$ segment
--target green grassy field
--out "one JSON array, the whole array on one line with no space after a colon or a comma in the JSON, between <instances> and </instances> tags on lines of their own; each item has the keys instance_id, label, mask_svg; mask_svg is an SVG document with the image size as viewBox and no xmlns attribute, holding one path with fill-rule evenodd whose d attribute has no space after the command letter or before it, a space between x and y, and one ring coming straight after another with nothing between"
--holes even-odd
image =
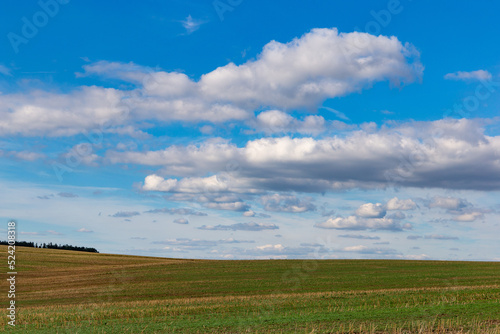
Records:
<instances>
[{"instance_id":1,"label":"green grassy field","mask_svg":"<svg viewBox=\"0 0 500 334\"><path fill-rule=\"evenodd\" d=\"M184 260L100 254L18 247L16 253L18 275L16 285L17 327L7 326L6 310L0 321L3 329L9 332L32 333L432 333L500 333L500 263L466 262L364 260L306 260L226 261ZM1 285L2 305L7 306L7 282L3 279ZM1 246L0 250L7 256L6 246Z\"/></svg>"}]
</instances>

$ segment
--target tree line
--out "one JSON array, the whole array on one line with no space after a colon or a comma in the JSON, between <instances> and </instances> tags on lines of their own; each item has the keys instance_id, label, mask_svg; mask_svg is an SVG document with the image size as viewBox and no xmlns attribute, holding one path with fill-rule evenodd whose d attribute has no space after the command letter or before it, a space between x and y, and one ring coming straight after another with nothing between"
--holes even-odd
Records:
<instances>
[{"instance_id":1,"label":"tree line","mask_svg":"<svg viewBox=\"0 0 500 334\"><path fill-rule=\"evenodd\" d=\"M96 248L90 247L85 247L75 246L67 244L59 244L50 242L50 243L38 243L23 241L16 241L15 245L17 246L32 247L36 248L57 249L67 250L80 251L96 253L99 253ZM8 241L0 241L0 245L8 245Z\"/></svg>"}]
</instances>

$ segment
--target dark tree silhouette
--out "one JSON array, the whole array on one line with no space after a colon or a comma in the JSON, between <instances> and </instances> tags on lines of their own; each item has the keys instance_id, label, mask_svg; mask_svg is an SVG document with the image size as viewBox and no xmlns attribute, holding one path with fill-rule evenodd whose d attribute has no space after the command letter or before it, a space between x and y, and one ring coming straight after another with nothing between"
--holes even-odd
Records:
<instances>
[{"instance_id":1,"label":"dark tree silhouette","mask_svg":"<svg viewBox=\"0 0 500 334\"><path fill-rule=\"evenodd\" d=\"M58 249L78 251L97 253L99 253L96 248L90 247L85 247L69 245L70 244L59 245L56 243L52 244L54 243L51 242L47 244L46 243L40 244L35 244L34 242L20 241L16 241L15 246L32 247L37 248ZM0 241L0 245L9 245L8 241Z\"/></svg>"}]
</instances>

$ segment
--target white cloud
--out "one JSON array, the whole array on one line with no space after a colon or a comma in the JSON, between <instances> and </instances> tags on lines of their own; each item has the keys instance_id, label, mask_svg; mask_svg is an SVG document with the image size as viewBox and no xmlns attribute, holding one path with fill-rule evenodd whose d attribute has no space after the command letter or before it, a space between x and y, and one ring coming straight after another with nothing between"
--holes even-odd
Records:
<instances>
[{"instance_id":1,"label":"white cloud","mask_svg":"<svg viewBox=\"0 0 500 334\"><path fill-rule=\"evenodd\" d=\"M268 245L258 246L255 248L261 251L282 251L286 248L282 245L280 244L271 245L273 244L266 244Z\"/></svg>"},{"instance_id":2,"label":"white cloud","mask_svg":"<svg viewBox=\"0 0 500 334\"><path fill-rule=\"evenodd\" d=\"M451 210L459 210L471 205L466 200L458 198L452 197L447 197L435 196L432 200L429 205L430 208L441 208Z\"/></svg>"},{"instance_id":3,"label":"white cloud","mask_svg":"<svg viewBox=\"0 0 500 334\"><path fill-rule=\"evenodd\" d=\"M245 217L249 217L264 218L270 218L271 216L267 214L261 213L257 213L252 210L249 210L245 212L244 211L242 215Z\"/></svg>"},{"instance_id":4,"label":"white cloud","mask_svg":"<svg viewBox=\"0 0 500 334\"><path fill-rule=\"evenodd\" d=\"M456 237L443 235L431 234L433 235L425 235L425 239L445 240L457 240L460 238Z\"/></svg>"},{"instance_id":5,"label":"white cloud","mask_svg":"<svg viewBox=\"0 0 500 334\"><path fill-rule=\"evenodd\" d=\"M180 239L170 239L163 241L157 241L152 244L156 244L169 245L163 249L170 250L178 251L195 250L203 250L217 246L217 241L214 241L198 239L178 238Z\"/></svg>"},{"instance_id":6,"label":"white cloud","mask_svg":"<svg viewBox=\"0 0 500 334\"><path fill-rule=\"evenodd\" d=\"M216 129L212 126L208 125L204 125L199 129L202 134L209 135L213 134L213 133L215 130Z\"/></svg>"},{"instance_id":7,"label":"white cloud","mask_svg":"<svg viewBox=\"0 0 500 334\"><path fill-rule=\"evenodd\" d=\"M386 210L382 204L378 203L375 204L371 203L367 203L362 205L356 210L356 214L358 217L369 218L381 218L385 216L386 214Z\"/></svg>"},{"instance_id":8,"label":"white cloud","mask_svg":"<svg viewBox=\"0 0 500 334\"><path fill-rule=\"evenodd\" d=\"M261 197L261 202L263 205L265 210L269 211L280 212L286 212L299 213L316 210L315 205L311 203L311 198L306 198L300 199L293 195L271 194L273 195L266 195Z\"/></svg>"},{"instance_id":9,"label":"white cloud","mask_svg":"<svg viewBox=\"0 0 500 334\"><path fill-rule=\"evenodd\" d=\"M0 135L17 134L29 136L45 135L52 136L68 136L77 134L87 129L99 129L102 124L107 123L111 125L122 124L128 117L128 110L120 102L124 93L111 88L87 87L82 87L67 94L60 94L49 92L38 91L22 94L0 95Z\"/></svg>"},{"instance_id":10,"label":"white cloud","mask_svg":"<svg viewBox=\"0 0 500 334\"><path fill-rule=\"evenodd\" d=\"M257 214L252 210L248 210L248 211L243 212L243 216L248 217L253 217Z\"/></svg>"},{"instance_id":11,"label":"white cloud","mask_svg":"<svg viewBox=\"0 0 500 334\"><path fill-rule=\"evenodd\" d=\"M93 152L94 150L93 145L87 142L88 143L80 143L72 147L67 153L63 154L63 161L71 161L76 163L85 165L90 166L98 166L97 161L99 160L99 156Z\"/></svg>"},{"instance_id":12,"label":"white cloud","mask_svg":"<svg viewBox=\"0 0 500 334\"><path fill-rule=\"evenodd\" d=\"M79 197L78 195L73 193L67 192L61 192L57 194L59 197L68 198L75 198Z\"/></svg>"},{"instance_id":13,"label":"white cloud","mask_svg":"<svg viewBox=\"0 0 500 334\"><path fill-rule=\"evenodd\" d=\"M312 31L285 44L274 41L267 44L257 59L238 66L231 63L203 76L200 81L200 89L205 95L218 100L231 101L238 104L256 107L265 105L284 108L315 107L326 98L338 97L364 88L375 82L389 79L394 82L412 82L421 77L423 69L419 62L419 57L410 45L404 45L394 37L377 36L361 33L338 33L337 29L313 29ZM360 37L366 40L364 47L360 47L357 42Z\"/></svg>"},{"instance_id":14,"label":"white cloud","mask_svg":"<svg viewBox=\"0 0 500 334\"><path fill-rule=\"evenodd\" d=\"M143 189L147 191L170 191L175 188L177 184L177 180L175 179L171 179L165 180L164 178L154 174L146 177L144 182Z\"/></svg>"},{"instance_id":15,"label":"white cloud","mask_svg":"<svg viewBox=\"0 0 500 334\"><path fill-rule=\"evenodd\" d=\"M173 222L177 224L189 224L189 221L187 219L183 218L177 218L179 219L175 219Z\"/></svg>"},{"instance_id":16,"label":"white cloud","mask_svg":"<svg viewBox=\"0 0 500 334\"><path fill-rule=\"evenodd\" d=\"M346 121L347 121L351 120L343 113L335 109L328 107L322 106L321 109L324 109L329 111L333 113L336 117Z\"/></svg>"},{"instance_id":17,"label":"white cloud","mask_svg":"<svg viewBox=\"0 0 500 334\"><path fill-rule=\"evenodd\" d=\"M200 20L193 19L191 15L188 15L188 16L185 20L181 22L183 27L185 28L187 33L190 34L195 31L199 29L199 28L204 22Z\"/></svg>"},{"instance_id":18,"label":"white cloud","mask_svg":"<svg viewBox=\"0 0 500 334\"><path fill-rule=\"evenodd\" d=\"M402 213L404 212L397 211L397 212L392 213L385 216L386 217L390 219L401 220L406 218L406 214Z\"/></svg>"},{"instance_id":19,"label":"white cloud","mask_svg":"<svg viewBox=\"0 0 500 334\"><path fill-rule=\"evenodd\" d=\"M407 255L403 256L403 258L411 260L427 260L431 258L428 255L424 254L420 254L418 255Z\"/></svg>"},{"instance_id":20,"label":"white cloud","mask_svg":"<svg viewBox=\"0 0 500 334\"><path fill-rule=\"evenodd\" d=\"M409 199L403 200L398 199L400 198L394 197L387 202L385 206L387 210L412 210L416 208L416 204L413 200Z\"/></svg>"},{"instance_id":21,"label":"white cloud","mask_svg":"<svg viewBox=\"0 0 500 334\"><path fill-rule=\"evenodd\" d=\"M136 211L119 211L112 215L110 215L110 217L119 218L129 218L131 217L140 215L140 213Z\"/></svg>"},{"instance_id":22,"label":"white cloud","mask_svg":"<svg viewBox=\"0 0 500 334\"><path fill-rule=\"evenodd\" d=\"M85 228L79 228L81 229L77 230L77 232L84 233L93 233L93 231Z\"/></svg>"},{"instance_id":23,"label":"white cloud","mask_svg":"<svg viewBox=\"0 0 500 334\"><path fill-rule=\"evenodd\" d=\"M225 202L219 203L213 202L205 204L204 206L210 209L222 210L235 211L246 211L249 209L249 205L243 202L239 201L235 202Z\"/></svg>"},{"instance_id":24,"label":"white cloud","mask_svg":"<svg viewBox=\"0 0 500 334\"><path fill-rule=\"evenodd\" d=\"M210 184L212 188L228 191L257 193L269 190L276 191L321 192L357 188L366 189L390 186L405 186L431 188L490 190L500 189L500 167L496 158L500 153L500 136L484 136L482 123L476 120L448 120L404 123L394 128L383 127L370 132L353 131L342 137L325 137L321 139L280 137L250 140L242 148L224 141L206 142L198 146L191 145L186 147L174 146L159 151L147 152L108 152L108 161L115 163L134 163L162 167L160 172L166 175L187 176L217 173L226 174L225 177L185 178L180 181L172 179L161 185L154 183L165 181L157 176L148 177L145 182L144 190L183 191L199 191ZM430 207L458 208L467 204L453 199L449 200L436 198ZM408 209L414 205L409 200L392 199L387 203L393 210L397 207ZM226 172L229 163L237 167ZM440 136L431 136L436 131L440 131Z\"/></svg>"},{"instance_id":25,"label":"white cloud","mask_svg":"<svg viewBox=\"0 0 500 334\"><path fill-rule=\"evenodd\" d=\"M273 230L280 229L277 225L270 223L259 223L251 222L249 223L237 223L230 225L218 225L214 226L210 225L204 225L198 228L204 230L230 230L237 231L235 230L250 231L254 231Z\"/></svg>"},{"instance_id":26,"label":"white cloud","mask_svg":"<svg viewBox=\"0 0 500 334\"><path fill-rule=\"evenodd\" d=\"M325 122L324 117L312 115L306 116L303 120L299 120L282 111L276 110L267 110L269 111L264 111L257 115L255 124L253 124L257 129L262 131L267 134L280 133L291 133L313 134L317 135L325 130Z\"/></svg>"},{"instance_id":27,"label":"white cloud","mask_svg":"<svg viewBox=\"0 0 500 334\"><path fill-rule=\"evenodd\" d=\"M164 213L174 215L174 214L183 215L203 216L207 216L207 214L202 212L197 211L190 208L163 208L161 209L154 209L143 212L146 213L154 213L152 214L159 213Z\"/></svg>"},{"instance_id":28,"label":"white cloud","mask_svg":"<svg viewBox=\"0 0 500 334\"><path fill-rule=\"evenodd\" d=\"M338 235L338 237L345 238L359 239L372 240L380 240L380 237L376 236L358 235L350 234L346 234L344 235Z\"/></svg>"},{"instance_id":29,"label":"white cloud","mask_svg":"<svg viewBox=\"0 0 500 334\"><path fill-rule=\"evenodd\" d=\"M63 235L62 233L52 230L48 230L46 231L48 234L55 235Z\"/></svg>"},{"instance_id":30,"label":"white cloud","mask_svg":"<svg viewBox=\"0 0 500 334\"><path fill-rule=\"evenodd\" d=\"M370 219L360 218L356 216L350 216L346 218L340 217L335 218L331 218L324 222L313 225L318 228L328 229L351 230L383 230L400 231L404 229L411 229L411 225L407 224L401 225L400 223L388 218L372 218Z\"/></svg>"},{"instance_id":31,"label":"white cloud","mask_svg":"<svg viewBox=\"0 0 500 334\"><path fill-rule=\"evenodd\" d=\"M342 248L341 251L346 252L352 252L364 254L376 254L383 255L394 254L398 253L395 249L385 248L374 247L370 247L363 245L359 245L355 246L350 246Z\"/></svg>"},{"instance_id":32,"label":"white cloud","mask_svg":"<svg viewBox=\"0 0 500 334\"><path fill-rule=\"evenodd\" d=\"M192 122L206 121L216 123L232 120L249 120L255 110L263 108L277 108L282 110L315 108L328 98L338 97L370 87L374 83L388 80L395 84L412 82L422 77L423 68L419 61L419 56L411 45L401 43L396 37L374 36L363 33L338 33L337 29L315 29L285 44L273 41L265 45L257 59L240 65L229 63L201 76L198 82L179 72L166 72L159 69L152 69L131 63L122 63L102 61L84 66L85 73L77 73L78 77L95 75L105 78L124 80L136 86L132 89L126 90L94 86L78 88L67 93L35 90L22 94L8 94L0 96L0 135L20 134L26 136L48 135L53 136L72 136L85 130L98 129L105 125L112 129L133 126L148 119L164 122L176 120ZM322 124L322 118L309 116L298 129L306 134L314 130ZM184 23L186 29L191 32L200 25L189 16ZM361 48L357 42L361 37L367 42Z\"/></svg>"},{"instance_id":33,"label":"white cloud","mask_svg":"<svg viewBox=\"0 0 500 334\"><path fill-rule=\"evenodd\" d=\"M480 212L468 212L470 213L465 213L457 216L453 218L453 220L463 222L472 222L478 219L480 219L484 217L484 214Z\"/></svg>"},{"instance_id":34,"label":"white cloud","mask_svg":"<svg viewBox=\"0 0 500 334\"><path fill-rule=\"evenodd\" d=\"M298 247L291 247L285 246L281 244L267 244L259 246L249 249L232 249L235 253L246 256L250 256L253 258L289 258L289 257L296 258L311 258L311 256L316 256L320 253L326 253L328 250L321 245L317 244L302 244Z\"/></svg>"},{"instance_id":35,"label":"white cloud","mask_svg":"<svg viewBox=\"0 0 500 334\"><path fill-rule=\"evenodd\" d=\"M444 77L447 80L463 81L480 80L489 80L493 77L492 76L488 71L482 70L479 70L475 71L469 71L471 72L460 71L446 74Z\"/></svg>"},{"instance_id":36,"label":"white cloud","mask_svg":"<svg viewBox=\"0 0 500 334\"><path fill-rule=\"evenodd\" d=\"M225 140L215 138L207 141L198 146L194 145L190 145L185 147L179 146L172 146L160 151L136 152L124 152L108 151L106 155L108 161L112 163L130 163L153 166L164 166L164 171L166 174L181 175L204 175L209 171L214 171L219 172L229 170L228 163L232 161L237 163L237 160L241 160L240 153L237 147L230 144ZM150 182L154 182L153 178Z\"/></svg>"},{"instance_id":37,"label":"white cloud","mask_svg":"<svg viewBox=\"0 0 500 334\"><path fill-rule=\"evenodd\" d=\"M234 194L227 192L210 191L207 189L204 191L197 192L190 188L188 192L178 192L164 196L164 197L170 201L197 202L210 209L244 212L250 210L250 206L240 198ZM257 217L264 217L261 213Z\"/></svg>"}]
</instances>

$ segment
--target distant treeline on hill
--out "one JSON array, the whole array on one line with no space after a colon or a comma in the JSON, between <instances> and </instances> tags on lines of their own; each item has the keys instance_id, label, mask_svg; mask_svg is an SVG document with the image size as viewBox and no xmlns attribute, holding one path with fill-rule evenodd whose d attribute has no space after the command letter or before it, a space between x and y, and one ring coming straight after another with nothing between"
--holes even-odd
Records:
<instances>
[{"instance_id":1,"label":"distant treeline on hill","mask_svg":"<svg viewBox=\"0 0 500 334\"><path fill-rule=\"evenodd\" d=\"M30 247L39 248L56 249L69 250L89 252L95 253L99 253L96 248L86 247L82 247L70 245L69 244L59 245L56 243L53 244L52 242L48 243L43 243L38 244L33 242L21 241L16 241L15 245L18 246ZM0 241L0 245L8 245L10 244L6 241Z\"/></svg>"}]
</instances>

